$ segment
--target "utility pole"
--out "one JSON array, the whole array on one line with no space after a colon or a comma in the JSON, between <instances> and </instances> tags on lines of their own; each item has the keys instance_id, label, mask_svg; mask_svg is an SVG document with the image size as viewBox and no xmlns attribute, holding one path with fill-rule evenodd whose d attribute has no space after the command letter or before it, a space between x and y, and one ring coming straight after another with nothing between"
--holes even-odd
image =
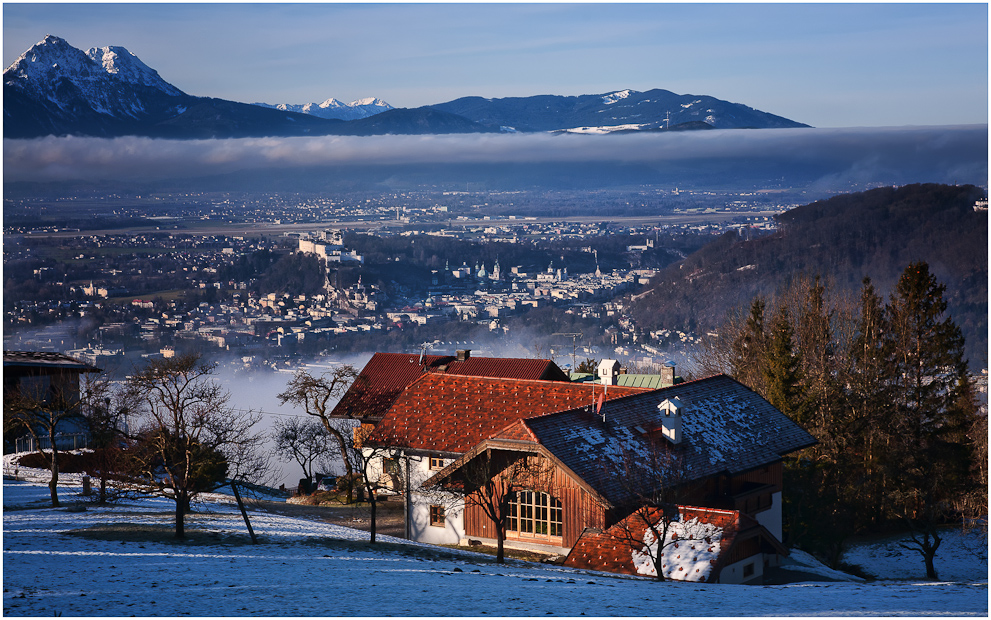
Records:
<instances>
[{"instance_id":1,"label":"utility pole","mask_svg":"<svg viewBox=\"0 0 991 620\"><path fill-rule=\"evenodd\" d=\"M576 360L577 340L583 337L583 333L555 333L551 336L559 336L568 337L572 338L573 343L572 362L572 372L574 372L576 368Z\"/></svg>"}]
</instances>

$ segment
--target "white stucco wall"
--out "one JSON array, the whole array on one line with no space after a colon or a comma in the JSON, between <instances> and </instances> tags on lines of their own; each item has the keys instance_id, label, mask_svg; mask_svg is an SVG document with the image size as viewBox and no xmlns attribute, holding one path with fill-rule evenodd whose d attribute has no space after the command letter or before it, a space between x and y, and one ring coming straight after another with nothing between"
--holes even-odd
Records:
<instances>
[{"instance_id":1,"label":"white stucco wall","mask_svg":"<svg viewBox=\"0 0 991 620\"><path fill-rule=\"evenodd\" d=\"M410 528L411 540L433 544L458 544L464 536L464 504L461 496L437 491L423 491L420 485L439 470L430 470L430 458L425 455L408 456L409 474L409 488L411 489ZM443 527L430 525L430 508L434 505L442 506L445 511L445 523ZM373 479L382 479L383 473L382 461L386 456L372 458L369 464L369 476ZM400 467L400 476L406 476L407 456L397 451L395 455ZM403 493L402 478L395 481L400 483L394 491ZM454 459L443 459L443 466L451 463Z\"/></svg>"},{"instance_id":2,"label":"white stucco wall","mask_svg":"<svg viewBox=\"0 0 991 620\"><path fill-rule=\"evenodd\" d=\"M780 543L783 539L782 492L777 492L772 494L772 503L770 508L756 515L756 520L770 532Z\"/></svg>"},{"instance_id":3,"label":"white stucco wall","mask_svg":"<svg viewBox=\"0 0 991 620\"><path fill-rule=\"evenodd\" d=\"M411 508L411 538L416 541L434 544L458 544L464 536L463 507L463 501L458 497L448 494L425 495L416 492L413 496L413 504ZM429 521L430 505L439 505L445 508L445 522L444 527L430 525Z\"/></svg>"},{"instance_id":4,"label":"white stucco wall","mask_svg":"<svg viewBox=\"0 0 991 620\"><path fill-rule=\"evenodd\" d=\"M762 579L763 571L763 554L756 554L743 560L726 566L720 571L718 583L723 584L739 584ZM744 568L749 564L753 564L754 573L744 578Z\"/></svg>"}]
</instances>

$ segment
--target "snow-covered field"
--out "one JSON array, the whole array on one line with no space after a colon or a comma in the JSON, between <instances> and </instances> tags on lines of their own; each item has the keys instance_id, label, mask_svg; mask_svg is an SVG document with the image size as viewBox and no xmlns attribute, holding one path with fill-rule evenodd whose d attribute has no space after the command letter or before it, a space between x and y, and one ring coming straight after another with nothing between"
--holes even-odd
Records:
<instances>
[{"instance_id":1,"label":"snow-covered field","mask_svg":"<svg viewBox=\"0 0 991 620\"><path fill-rule=\"evenodd\" d=\"M413 545L405 554L392 545L369 550L365 532L318 522L256 512L248 513L261 544L251 545L238 507L219 495L195 506L187 521L189 530L200 532L190 543L154 542L132 532L143 527L171 527L174 504L162 499L141 499L110 507L89 506L81 512L45 507L49 490L42 483L5 480L3 490L3 571L5 616L165 616L425 616L530 616L539 615L590 616L910 615L988 615L987 550L976 552L957 541L940 550L938 569L947 581L936 583L920 580L922 562L914 557L893 557L877 546L853 551L850 558L872 573L896 578L872 582L803 582L777 586L735 586L654 581L520 562L496 566L489 557ZM70 479L59 497L68 505L77 503L81 489ZM80 536L69 533L90 528L116 529L109 535ZM811 567L807 574L836 574L823 567ZM799 552L792 558L815 564ZM382 536L380 541L410 544Z\"/></svg>"}]
</instances>

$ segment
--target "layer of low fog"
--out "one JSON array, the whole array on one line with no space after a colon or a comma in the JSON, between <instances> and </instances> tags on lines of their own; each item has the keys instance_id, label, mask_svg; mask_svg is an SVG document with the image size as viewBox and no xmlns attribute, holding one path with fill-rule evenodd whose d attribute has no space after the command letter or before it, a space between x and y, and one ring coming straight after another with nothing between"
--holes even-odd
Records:
<instances>
[{"instance_id":1,"label":"layer of low fog","mask_svg":"<svg viewBox=\"0 0 991 620\"><path fill-rule=\"evenodd\" d=\"M405 136L274 138L180 141L130 137L109 139L69 137L51 137L29 140L4 140L4 181L149 181L225 175L251 170L270 171L361 166L539 164L583 165L597 163L648 168L660 174L692 169L731 170L750 167L764 171L801 174L803 184L835 186L847 182L888 184L912 182L987 183L988 130L986 125L933 127L725 130L611 135L493 134Z\"/></svg>"}]
</instances>

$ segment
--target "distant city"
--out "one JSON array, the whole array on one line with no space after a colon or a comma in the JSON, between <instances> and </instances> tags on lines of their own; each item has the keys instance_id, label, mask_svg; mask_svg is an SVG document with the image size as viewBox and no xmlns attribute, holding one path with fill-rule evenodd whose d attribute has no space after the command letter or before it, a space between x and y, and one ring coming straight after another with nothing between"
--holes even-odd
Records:
<instances>
[{"instance_id":1,"label":"distant city","mask_svg":"<svg viewBox=\"0 0 991 620\"><path fill-rule=\"evenodd\" d=\"M554 355L562 366L608 355L640 365L660 365L672 357L680 358L699 335L672 328L643 332L624 313L624 295L636 294L661 267L685 256L671 240L680 238L689 252L731 229L758 236L775 229L774 214L791 207L775 194L641 190L603 194L602 202L632 203L660 215L592 216L521 216L504 214L520 205L566 203L569 197L522 192L410 192L342 197L228 194L81 195L48 199L5 198L5 350L59 350L98 365L198 350L243 369L286 369L340 353L403 349L432 351L455 347L446 336L457 333L483 347L516 347L517 356ZM270 284L263 272L290 255L318 268L319 285ZM578 323L598 328L553 337L558 328L539 334L547 344L526 335L541 330L527 323L527 312L552 307ZM430 258L409 251L428 242L435 245ZM392 272L401 267L418 269L418 279ZM390 245L365 256L374 238Z\"/></svg>"}]
</instances>

